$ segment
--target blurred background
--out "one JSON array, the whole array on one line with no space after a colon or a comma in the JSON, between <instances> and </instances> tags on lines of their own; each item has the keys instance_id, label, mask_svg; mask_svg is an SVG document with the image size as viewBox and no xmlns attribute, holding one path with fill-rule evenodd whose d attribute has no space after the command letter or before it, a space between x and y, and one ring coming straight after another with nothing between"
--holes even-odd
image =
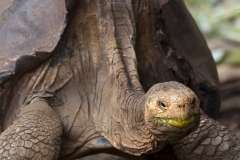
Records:
<instances>
[{"instance_id":1,"label":"blurred background","mask_svg":"<svg viewBox=\"0 0 240 160\"><path fill-rule=\"evenodd\" d=\"M198 26L204 35L207 41L208 45L212 52L212 54L217 65L218 73L219 73L220 85L221 99L222 103L220 112L218 120L223 124L229 127L240 139L240 1L238 0L184 0L188 8L196 22Z\"/></svg>"}]
</instances>

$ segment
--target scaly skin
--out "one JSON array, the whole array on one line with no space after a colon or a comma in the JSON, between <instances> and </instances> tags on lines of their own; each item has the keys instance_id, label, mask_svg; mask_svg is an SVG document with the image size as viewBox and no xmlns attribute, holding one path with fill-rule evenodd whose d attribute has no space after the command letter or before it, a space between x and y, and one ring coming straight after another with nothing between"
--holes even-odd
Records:
<instances>
[{"instance_id":1,"label":"scaly skin","mask_svg":"<svg viewBox=\"0 0 240 160\"><path fill-rule=\"evenodd\" d=\"M26 106L21 110L21 111L18 117L11 126L0 135L0 159L3 160L8 159L15 160L19 159L26 160L30 159L39 160L56 160L59 154L60 148L62 129L62 125L59 118L53 110L48 106L46 102L42 101L39 101Z\"/></svg>"},{"instance_id":2,"label":"scaly skin","mask_svg":"<svg viewBox=\"0 0 240 160\"><path fill-rule=\"evenodd\" d=\"M171 141L179 139L186 135L196 127L196 122L191 124L192 118L192 114L197 116L199 109L199 105L194 105L195 96L189 96L187 87L177 87L180 83L174 82L163 84L158 84L152 87L146 95L143 90L139 78L137 70L137 61L135 51L136 28L134 12L134 8L131 0L120 0L110 1L106 0L92 1L85 0L80 2L72 20L68 26L59 47L51 58L36 69L23 76L16 86L12 93L19 93L10 98L16 102L8 106L8 112L5 119L6 124L3 132L0 137L1 156L6 157L37 159L57 159L62 131L61 122L53 110L43 101L32 103L35 97L42 98L47 98L53 102L51 107L59 114L64 125L65 143L70 145L62 146L62 157L69 159L73 159L82 154L81 150L86 142L90 140L88 137L95 134L95 129L108 140L113 146L122 151L135 155L139 155L161 149ZM8 124L12 124L12 111L16 110L17 106L21 106L22 111L12 125L8 128ZM11 136L17 138L22 138L19 146L11 144L16 143L20 140L11 140ZM40 149L35 152L34 147L34 141ZM90 135L89 132L84 133L87 126L87 131L94 131ZM162 122L160 118L171 119ZM34 138L35 133L43 134ZM48 152L49 147L54 152ZM184 147L181 153L185 154ZM141 8L146 9L145 4ZM24 96L18 97L20 93ZM165 104L162 108L161 102ZM5 139L9 140L8 145ZM149 2L146 0L142 2ZM47 132L40 132L43 130Z\"/></svg>"},{"instance_id":3,"label":"scaly skin","mask_svg":"<svg viewBox=\"0 0 240 160\"><path fill-rule=\"evenodd\" d=\"M239 160L240 158L240 142L236 136L227 128L216 121L210 118L205 114L202 112L201 120L200 121L200 125L198 129L187 136L183 139L178 142L179 143L174 144L173 148L179 160Z\"/></svg>"},{"instance_id":4,"label":"scaly skin","mask_svg":"<svg viewBox=\"0 0 240 160\"><path fill-rule=\"evenodd\" d=\"M146 95L139 80L137 68L137 62L135 50L136 32L135 23L134 8L133 1L117 0L110 2L106 0L99 0L98 11L99 9L98 18L101 37L104 42L101 47L104 48L103 56L108 57L103 61L107 61L107 66L109 76L101 86L105 88L97 95L102 99L96 104L102 104L94 106L93 114L93 118L97 131L108 140L116 148L130 154L139 155L163 148L170 140L181 138L197 127L199 118L197 115L192 123L179 129L174 129L176 126L169 127L166 123L155 119L160 117L167 118L179 119L188 121L192 115L199 114L199 104L191 104L196 95L185 86L175 82L168 82L164 84L155 84ZM162 102L166 104L166 109L161 108L158 103ZM96 84L100 84L101 77ZM99 72L102 68L97 71ZM170 89L171 93L169 94Z\"/></svg>"}]
</instances>

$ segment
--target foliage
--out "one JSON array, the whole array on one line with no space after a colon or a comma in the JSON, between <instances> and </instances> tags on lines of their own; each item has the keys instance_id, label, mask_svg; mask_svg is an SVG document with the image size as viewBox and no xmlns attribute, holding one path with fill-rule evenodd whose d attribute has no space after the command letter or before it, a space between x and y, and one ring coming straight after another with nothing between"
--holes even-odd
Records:
<instances>
[{"instance_id":1,"label":"foliage","mask_svg":"<svg viewBox=\"0 0 240 160\"><path fill-rule=\"evenodd\" d=\"M231 40L238 41L240 42L240 16L239 18L240 12L240 2L237 2L237 0L233 1L230 3L224 2L228 0L223 1L215 0L185 0L186 3L189 9L200 28L207 38L211 38L217 36L225 37Z\"/></svg>"},{"instance_id":2,"label":"foliage","mask_svg":"<svg viewBox=\"0 0 240 160\"><path fill-rule=\"evenodd\" d=\"M230 54L234 54L229 56L239 56L240 54L240 1L238 0L185 0L185 2L189 10L193 16L199 27L205 36L209 44L213 39L221 39L224 41L231 41L234 43L239 43L238 48L235 48L229 49L229 47L216 48L212 49L213 54L217 51L221 50L224 52L222 53ZM235 66L237 64L234 62ZM237 62L240 64L240 62L236 61ZM227 56L223 56L221 57L225 57ZM235 54L238 53L239 55ZM215 56L218 57L220 56Z\"/></svg>"}]
</instances>

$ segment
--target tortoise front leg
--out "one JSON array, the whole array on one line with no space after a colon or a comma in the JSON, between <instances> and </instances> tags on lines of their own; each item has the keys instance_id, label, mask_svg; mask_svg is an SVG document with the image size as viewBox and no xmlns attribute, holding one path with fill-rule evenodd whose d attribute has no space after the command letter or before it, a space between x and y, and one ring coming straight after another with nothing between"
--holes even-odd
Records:
<instances>
[{"instance_id":1,"label":"tortoise front leg","mask_svg":"<svg viewBox=\"0 0 240 160\"><path fill-rule=\"evenodd\" d=\"M59 154L60 148L62 129L62 125L60 120L56 113L52 109L45 101L40 101L27 105L22 108L18 117L11 126L8 127L0 136L0 159L2 160L9 159L14 160L21 159L25 160L29 159L40 160L53 160L57 159Z\"/></svg>"},{"instance_id":2,"label":"tortoise front leg","mask_svg":"<svg viewBox=\"0 0 240 160\"><path fill-rule=\"evenodd\" d=\"M173 146L173 148L179 160L235 160L240 160L240 142L236 136L226 127L222 125L216 121L210 118L205 114L202 111L201 115L202 114L199 128L194 132L190 134L186 137Z\"/></svg>"}]
</instances>

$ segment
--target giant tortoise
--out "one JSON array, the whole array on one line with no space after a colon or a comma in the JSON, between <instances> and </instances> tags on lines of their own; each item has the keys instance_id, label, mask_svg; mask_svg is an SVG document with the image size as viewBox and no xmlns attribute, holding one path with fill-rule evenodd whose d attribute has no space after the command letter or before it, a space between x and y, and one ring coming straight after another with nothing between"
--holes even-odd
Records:
<instances>
[{"instance_id":1,"label":"giant tortoise","mask_svg":"<svg viewBox=\"0 0 240 160\"><path fill-rule=\"evenodd\" d=\"M239 141L233 133L210 117L215 117L219 109L218 79L214 63L205 41L182 1L178 0L116 0L112 1L104 0L12 0L0 0L0 22L1 26L0 31L1 50L0 57L0 77L1 83L0 94L1 122L2 132L0 136L0 159L57 159L66 160L75 159L86 155L103 152L128 156L133 155L137 156L149 154L160 153L168 146L173 149L178 158L183 160L198 159L240 159L240 150Z\"/></svg>"}]
</instances>

